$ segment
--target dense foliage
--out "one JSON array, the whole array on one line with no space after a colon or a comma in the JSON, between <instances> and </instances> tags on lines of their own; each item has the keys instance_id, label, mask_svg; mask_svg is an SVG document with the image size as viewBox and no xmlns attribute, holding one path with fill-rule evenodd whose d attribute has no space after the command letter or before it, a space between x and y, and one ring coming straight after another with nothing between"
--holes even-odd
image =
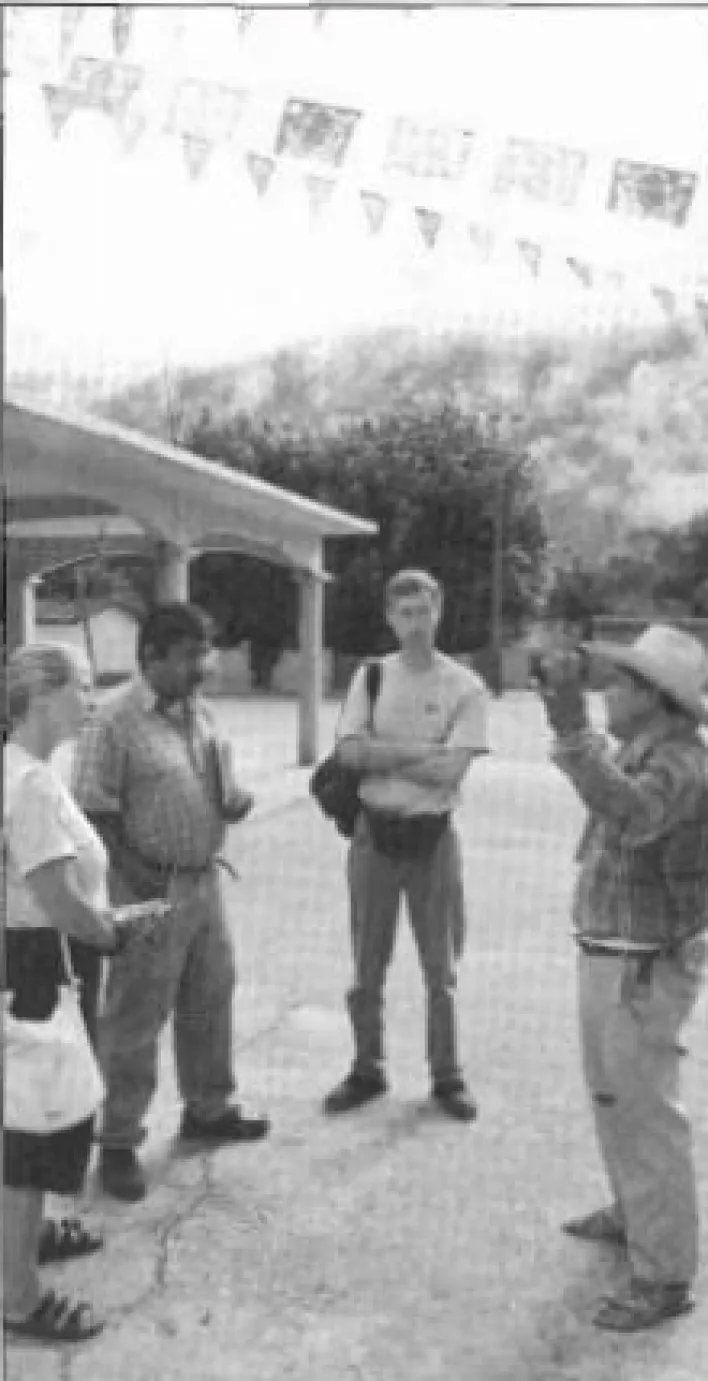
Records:
<instances>
[{"instance_id":1,"label":"dense foliage","mask_svg":"<svg viewBox=\"0 0 708 1381\"><path fill-rule=\"evenodd\" d=\"M471 650L488 640L495 517L501 510L504 559L504 610L507 623L515 628L536 606L545 582L545 535L529 465L522 454L485 441L476 422L451 406L434 409L412 408L344 425L328 437L255 425L242 414L223 426L205 412L189 435L190 445L203 456L215 459L306 496L373 520L380 527L376 539L341 539L328 545L325 564L337 578L327 593L326 643L337 651L361 654L386 635L381 616L384 581L396 569L407 564L426 567L440 578L447 593L441 639L450 650ZM196 586L232 639L287 641L294 633L294 611L285 575L240 558L202 557ZM248 599L244 604L231 596L247 583ZM231 611L214 607L230 597Z\"/></svg>"},{"instance_id":2,"label":"dense foliage","mask_svg":"<svg viewBox=\"0 0 708 1381\"><path fill-rule=\"evenodd\" d=\"M422 563L440 575L448 593L442 638L449 648L471 650L489 640L493 533L503 484L504 610L508 631L515 631L548 595L550 612L585 617L590 611L708 613L708 341L699 326L677 322L662 329L486 339L472 331L432 335L392 329L294 348L220 370L161 373L111 398L73 399L140 429L190 446L205 456L377 522L379 539L332 542L325 563L338 579L327 591L327 641L338 650L362 653L385 636L379 611L383 581L394 566ZM243 557L202 556L194 568L193 594L211 609L228 642L251 641L256 676L266 680L281 647L294 643L297 600L289 572ZM479 410L499 412L506 423L500 443L487 442L475 419Z\"/></svg>"}]
</instances>

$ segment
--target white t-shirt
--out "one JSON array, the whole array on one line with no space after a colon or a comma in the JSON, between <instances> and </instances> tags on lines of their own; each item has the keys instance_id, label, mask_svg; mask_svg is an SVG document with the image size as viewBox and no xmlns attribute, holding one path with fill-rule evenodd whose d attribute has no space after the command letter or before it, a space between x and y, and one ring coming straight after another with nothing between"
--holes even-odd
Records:
<instances>
[{"instance_id":1,"label":"white t-shirt","mask_svg":"<svg viewBox=\"0 0 708 1381\"><path fill-rule=\"evenodd\" d=\"M487 752L487 693L480 678L450 657L436 651L432 668L421 672L412 671L397 652L382 659L381 685L374 709L373 733L384 739L405 744L427 744ZM457 788L420 785L394 773L364 778L359 791L361 801L371 807L407 815L445 813L458 804L461 791ZM356 673L342 709L336 732L336 742L366 732L369 726L369 704L366 689L366 667L361 667Z\"/></svg>"},{"instance_id":2,"label":"white t-shirt","mask_svg":"<svg viewBox=\"0 0 708 1381\"><path fill-rule=\"evenodd\" d=\"M4 756L3 829L7 847L6 868L6 907L8 928L14 929L47 927L52 925L52 917L46 915L37 904L26 881L33 871L50 862L66 859L74 859L76 881L87 903L97 909L108 908L107 878L108 857L102 841L74 801L57 774L49 764L33 757L15 744L8 744Z\"/></svg>"}]
</instances>

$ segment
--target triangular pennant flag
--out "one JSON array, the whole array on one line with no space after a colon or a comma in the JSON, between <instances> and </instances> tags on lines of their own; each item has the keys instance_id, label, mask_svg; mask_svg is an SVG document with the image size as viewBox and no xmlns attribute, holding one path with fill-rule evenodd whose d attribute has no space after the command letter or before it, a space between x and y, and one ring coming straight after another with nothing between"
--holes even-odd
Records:
<instances>
[{"instance_id":1,"label":"triangular pennant flag","mask_svg":"<svg viewBox=\"0 0 708 1381\"><path fill-rule=\"evenodd\" d=\"M416 219L423 239L428 248L434 249L443 220L442 215L438 212L423 208L415 207L415 213Z\"/></svg>"},{"instance_id":2,"label":"triangular pennant flag","mask_svg":"<svg viewBox=\"0 0 708 1381\"><path fill-rule=\"evenodd\" d=\"M119 57L123 54L130 41L135 5L118 5L114 7L112 22L112 30L114 50Z\"/></svg>"},{"instance_id":3,"label":"triangular pennant flag","mask_svg":"<svg viewBox=\"0 0 708 1381\"><path fill-rule=\"evenodd\" d=\"M493 244L493 236L491 232L483 226L476 223L471 223L468 228L469 238L474 249L479 258L487 262L491 256Z\"/></svg>"},{"instance_id":4,"label":"triangular pennant flag","mask_svg":"<svg viewBox=\"0 0 708 1381\"><path fill-rule=\"evenodd\" d=\"M238 33L240 37L244 36L247 32L251 25L255 16L255 8L236 7L237 11Z\"/></svg>"},{"instance_id":5,"label":"triangular pennant flag","mask_svg":"<svg viewBox=\"0 0 708 1381\"><path fill-rule=\"evenodd\" d=\"M321 211L329 199L335 185L334 180L313 174L307 174L305 180L312 216L316 217Z\"/></svg>"},{"instance_id":6,"label":"triangular pennant flag","mask_svg":"<svg viewBox=\"0 0 708 1381\"><path fill-rule=\"evenodd\" d=\"M62 6L60 18L60 55L63 60L71 48L84 12L85 6Z\"/></svg>"},{"instance_id":7,"label":"triangular pennant flag","mask_svg":"<svg viewBox=\"0 0 708 1381\"><path fill-rule=\"evenodd\" d=\"M522 239L517 239L516 244L518 250L525 263L534 277L539 275L542 253L541 247L539 244Z\"/></svg>"},{"instance_id":8,"label":"triangular pennant flag","mask_svg":"<svg viewBox=\"0 0 708 1381\"><path fill-rule=\"evenodd\" d=\"M592 287L593 271L592 266L585 261L578 259L573 256L567 256L566 261L567 265L586 288Z\"/></svg>"},{"instance_id":9,"label":"triangular pennant flag","mask_svg":"<svg viewBox=\"0 0 708 1381\"><path fill-rule=\"evenodd\" d=\"M677 301L676 294L669 289L658 285L652 285L651 291L653 295L668 316L674 316L676 312Z\"/></svg>"},{"instance_id":10,"label":"triangular pennant flag","mask_svg":"<svg viewBox=\"0 0 708 1381\"><path fill-rule=\"evenodd\" d=\"M120 123L120 141L123 152L129 154L133 152L147 127L147 120L145 114L141 111L128 110Z\"/></svg>"},{"instance_id":11,"label":"triangular pennant flag","mask_svg":"<svg viewBox=\"0 0 708 1381\"><path fill-rule=\"evenodd\" d=\"M246 164L259 196L264 196L267 191L275 169L275 160L269 157L249 152L246 156Z\"/></svg>"},{"instance_id":12,"label":"triangular pennant flag","mask_svg":"<svg viewBox=\"0 0 708 1381\"><path fill-rule=\"evenodd\" d=\"M370 231L374 235L379 233L383 226L389 206L388 198L377 192L361 191L360 195L362 204L366 215Z\"/></svg>"},{"instance_id":13,"label":"triangular pennant flag","mask_svg":"<svg viewBox=\"0 0 708 1381\"><path fill-rule=\"evenodd\" d=\"M203 171L213 147L211 141L188 134L183 134L182 138L185 160L190 178L197 179Z\"/></svg>"},{"instance_id":14,"label":"triangular pennant flag","mask_svg":"<svg viewBox=\"0 0 708 1381\"><path fill-rule=\"evenodd\" d=\"M53 134L56 139L64 128L75 106L74 94L69 89L49 84L44 84L42 88L46 102Z\"/></svg>"}]
</instances>

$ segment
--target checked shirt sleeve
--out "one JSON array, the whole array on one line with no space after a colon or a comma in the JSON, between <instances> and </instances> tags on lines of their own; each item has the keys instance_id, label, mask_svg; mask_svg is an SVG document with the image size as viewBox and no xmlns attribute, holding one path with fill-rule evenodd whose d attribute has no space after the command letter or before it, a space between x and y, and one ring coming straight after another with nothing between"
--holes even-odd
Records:
<instances>
[{"instance_id":1,"label":"checked shirt sleeve","mask_svg":"<svg viewBox=\"0 0 708 1381\"><path fill-rule=\"evenodd\" d=\"M83 811L89 815L120 814L124 772L124 751L118 739L114 724L108 718L97 715L86 724L77 742L73 763L71 789L75 799Z\"/></svg>"},{"instance_id":2,"label":"checked shirt sleeve","mask_svg":"<svg viewBox=\"0 0 708 1381\"><path fill-rule=\"evenodd\" d=\"M657 747L643 770L632 776L615 758L605 739L592 731L584 730L558 739L551 759L570 781L593 816L613 823L622 829L624 843L630 847L648 844L663 837L696 811L703 788L700 769L689 746L668 743Z\"/></svg>"}]
</instances>

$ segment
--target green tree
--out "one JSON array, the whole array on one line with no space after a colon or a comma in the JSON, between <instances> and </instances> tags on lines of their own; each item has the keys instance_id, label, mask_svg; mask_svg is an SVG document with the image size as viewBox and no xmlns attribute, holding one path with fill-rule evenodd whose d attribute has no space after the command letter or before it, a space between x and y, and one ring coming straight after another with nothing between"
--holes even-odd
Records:
<instances>
[{"instance_id":1,"label":"green tree","mask_svg":"<svg viewBox=\"0 0 708 1381\"><path fill-rule=\"evenodd\" d=\"M242 414L223 424L203 413L188 438L194 451L301 494L374 520L379 526L379 536L367 544L351 541L333 542L326 555L328 567L337 578L326 599L326 636L333 650L360 655L387 641L381 612L384 583L393 570L406 565L424 566L440 578L447 593L441 640L451 651L466 651L484 644L489 634L494 516L498 503L503 503L504 605L509 626L517 627L531 610L543 584L545 532L536 497L534 476L525 455L485 442L477 422L450 404L436 409L414 407L347 424L327 436L251 424ZM246 585L251 621L267 632L269 646L281 645L291 625L288 615L273 617L283 601L282 592L274 606L272 586L259 585L250 574ZM219 566L219 600L240 587ZM215 598L205 585L201 597L213 611ZM224 608L220 622L232 617Z\"/></svg>"}]
</instances>

